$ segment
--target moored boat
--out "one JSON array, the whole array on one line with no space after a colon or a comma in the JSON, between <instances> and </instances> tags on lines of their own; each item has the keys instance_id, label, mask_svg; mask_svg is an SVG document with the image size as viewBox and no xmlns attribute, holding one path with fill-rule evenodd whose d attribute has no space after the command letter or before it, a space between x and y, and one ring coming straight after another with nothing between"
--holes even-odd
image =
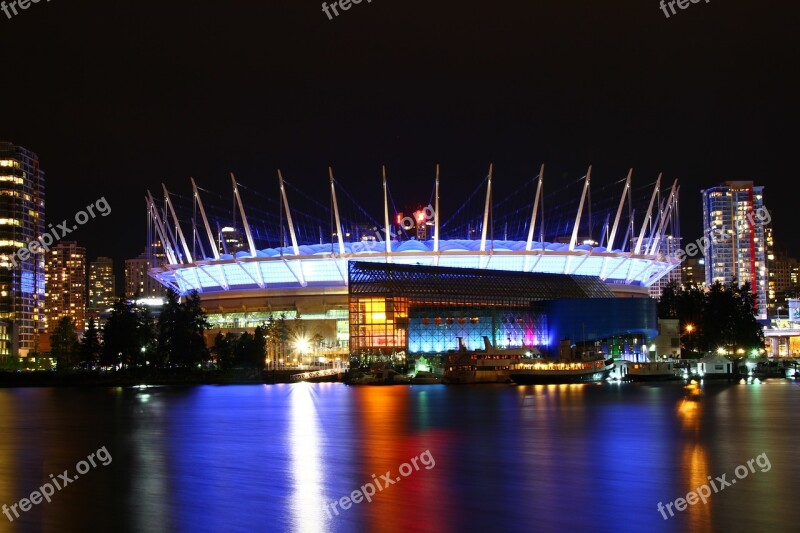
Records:
<instances>
[{"instance_id":1,"label":"moored boat","mask_svg":"<svg viewBox=\"0 0 800 533\"><path fill-rule=\"evenodd\" d=\"M525 348L503 349L495 349L487 337L483 337L485 346L485 350L467 350L461 338L459 336L459 348L448 352L443 381L449 384L506 383L510 383L509 374L510 368L530 351Z\"/></svg>"},{"instance_id":2,"label":"moored boat","mask_svg":"<svg viewBox=\"0 0 800 533\"><path fill-rule=\"evenodd\" d=\"M627 374L624 379L637 382L658 381L669 381L682 379L682 373L681 369L676 368L674 361L663 361L659 362L627 362Z\"/></svg>"},{"instance_id":3,"label":"moored boat","mask_svg":"<svg viewBox=\"0 0 800 533\"><path fill-rule=\"evenodd\" d=\"M352 385L358 385L373 384L376 380L376 376L371 373L359 372L355 372L349 376L349 378L345 383Z\"/></svg>"},{"instance_id":4,"label":"moored boat","mask_svg":"<svg viewBox=\"0 0 800 533\"><path fill-rule=\"evenodd\" d=\"M404 384L409 384L411 379L407 376L398 372L391 368L385 367L371 368L368 372L355 372L346 383L352 385L381 385Z\"/></svg>"},{"instance_id":5,"label":"moored boat","mask_svg":"<svg viewBox=\"0 0 800 533\"><path fill-rule=\"evenodd\" d=\"M514 383L521 384L583 383L588 382L596 382L604 380L608 377L614 367L613 359L603 359L580 361L564 361L552 359L533 359L517 363L509 372L509 376Z\"/></svg>"}]
</instances>

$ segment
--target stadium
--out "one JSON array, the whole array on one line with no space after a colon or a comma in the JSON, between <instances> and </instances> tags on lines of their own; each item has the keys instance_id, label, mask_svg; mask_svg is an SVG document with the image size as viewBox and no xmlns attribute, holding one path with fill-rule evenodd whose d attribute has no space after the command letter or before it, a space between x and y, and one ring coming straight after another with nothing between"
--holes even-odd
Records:
<instances>
[{"instance_id":1,"label":"stadium","mask_svg":"<svg viewBox=\"0 0 800 533\"><path fill-rule=\"evenodd\" d=\"M428 204L403 213L395 207L384 168L380 212L376 216L361 208L330 172L324 188L329 203L310 197L302 187L292 187L279 171L276 195L268 196L245 187L231 174L231 195L227 197L199 188L192 178L190 197L172 194L164 186L162 202L147 191L148 248L151 252L151 276L182 296L197 290L212 325L212 333L251 330L271 318L284 317L293 322L295 350L326 358L356 353L395 354L441 354L463 337L468 347L479 347L485 334L499 346L529 346L561 353L563 344L590 343L622 358L646 357L648 340L658 334L654 303L647 291L679 265L678 181L662 189L661 177L634 192L631 175L595 191L593 204L591 170L547 196L544 192L544 165L537 175L500 201L496 201L491 166L488 175L448 218L440 210L440 183L438 166Z\"/></svg>"}]
</instances>

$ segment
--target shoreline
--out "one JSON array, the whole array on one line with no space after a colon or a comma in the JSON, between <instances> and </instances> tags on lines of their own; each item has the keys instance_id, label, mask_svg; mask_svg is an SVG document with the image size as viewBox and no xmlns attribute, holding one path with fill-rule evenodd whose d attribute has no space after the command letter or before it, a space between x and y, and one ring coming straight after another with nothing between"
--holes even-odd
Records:
<instances>
[{"instance_id":1,"label":"shoreline","mask_svg":"<svg viewBox=\"0 0 800 533\"><path fill-rule=\"evenodd\" d=\"M144 371L136 369L113 372L76 372L61 374L51 371L0 371L0 388L53 387L120 387L147 385L173 385L171 386L269 384L292 383L291 376L303 372L299 370L249 371L242 370L222 371L203 371L180 369L153 371ZM342 381L346 373L318 378L316 382L335 382Z\"/></svg>"}]
</instances>

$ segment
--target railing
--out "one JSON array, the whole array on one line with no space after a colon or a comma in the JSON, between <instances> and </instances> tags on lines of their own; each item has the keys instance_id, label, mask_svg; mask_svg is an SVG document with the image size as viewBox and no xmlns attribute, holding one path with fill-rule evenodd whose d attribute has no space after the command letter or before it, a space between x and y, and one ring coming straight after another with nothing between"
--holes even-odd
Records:
<instances>
[{"instance_id":1,"label":"railing","mask_svg":"<svg viewBox=\"0 0 800 533\"><path fill-rule=\"evenodd\" d=\"M307 372L299 374L292 375L290 378L292 382L304 381L315 378L328 376L335 375L345 372L345 368L333 368L329 369L325 369L316 371Z\"/></svg>"}]
</instances>

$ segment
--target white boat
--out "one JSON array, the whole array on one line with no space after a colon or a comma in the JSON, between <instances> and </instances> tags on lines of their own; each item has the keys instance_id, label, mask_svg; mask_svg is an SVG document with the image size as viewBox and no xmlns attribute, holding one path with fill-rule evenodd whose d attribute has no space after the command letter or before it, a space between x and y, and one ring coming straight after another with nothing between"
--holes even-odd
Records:
<instances>
[{"instance_id":1,"label":"white boat","mask_svg":"<svg viewBox=\"0 0 800 533\"><path fill-rule=\"evenodd\" d=\"M488 338L484 335L485 350L467 350L462 338L458 337L459 349L448 351L447 362L444 375L444 382L451 384L502 383L510 383L509 372L512 366L522 358L531 353L530 348L498 349L494 348Z\"/></svg>"},{"instance_id":2,"label":"white boat","mask_svg":"<svg viewBox=\"0 0 800 533\"><path fill-rule=\"evenodd\" d=\"M671 361L663 361L659 362L627 362L627 373L624 379L631 381L643 382L644 381L666 381L682 379L683 375L681 369L676 368L675 362Z\"/></svg>"},{"instance_id":3,"label":"white boat","mask_svg":"<svg viewBox=\"0 0 800 533\"><path fill-rule=\"evenodd\" d=\"M602 359L583 361L570 361L538 359L520 362L513 367L510 372L510 377L516 384L525 384L581 383L602 381L607 378L614 367L614 359Z\"/></svg>"}]
</instances>

